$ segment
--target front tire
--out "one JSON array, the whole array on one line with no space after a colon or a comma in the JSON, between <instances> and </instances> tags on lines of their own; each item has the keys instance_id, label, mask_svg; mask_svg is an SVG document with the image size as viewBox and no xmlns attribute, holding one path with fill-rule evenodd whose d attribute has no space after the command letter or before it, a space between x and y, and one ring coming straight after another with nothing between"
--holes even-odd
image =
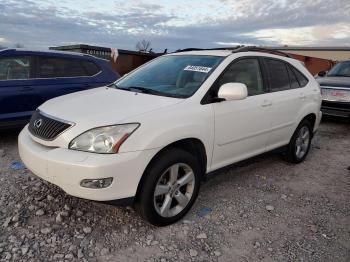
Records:
<instances>
[{"instance_id":1,"label":"front tire","mask_svg":"<svg viewBox=\"0 0 350 262\"><path fill-rule=\"evenodd\" d=\"M176 148L172 148L165 151L151 163L150 167L146 169L145 177L142 181L141 187L136 199L135 208L142 217L150 223L156 226L165 226L174 223L183 217L189 210L197 198L200 186L201 169L197 160L193 155L186 151Z\"/></svg>"},{"instance_id":2,"label":"front tire","mask_svg":"<svg viewBox=\"0 0 350 262\"><path fill-rule=\"evenodd\" d=\"M309 151L311 146L312 132L312 126L308 120L303 120L299 125L293 135L287 147L286 158L287 161L293 163L301 163L306 157Z\"/></svg>"}]
</instances>

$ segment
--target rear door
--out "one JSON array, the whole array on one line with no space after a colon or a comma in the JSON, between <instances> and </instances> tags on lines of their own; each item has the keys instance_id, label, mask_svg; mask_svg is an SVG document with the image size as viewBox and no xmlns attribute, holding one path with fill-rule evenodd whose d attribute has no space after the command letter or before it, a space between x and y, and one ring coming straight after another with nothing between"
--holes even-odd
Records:
<instances>
[{"instance_id":1,"label":"rear door","mask_svg":"<svg viewBox=\"0 0 350 262\"><path fill-rule=\"evenodd\" d=\"M36 60L36 89L40 91L42 103L52 98L63 95L95 87L95 84L91 75L95 74L94 70L85 67L81 59L70 58L56 57L38 56Z\"/></svg>"},{"instance_id":2,"label":"rear door","mask_svg":"<svg viewBox=\"0 0 350 262\"><path fill-rule=\"evenodd\" d=\"M28 56L15 55L17 56L5 57L1 57L0 60L0 120L3 124L21 121L25 121L31 116L32 112L36 109L38 101L36 99L36 93L34 87L33 73L32 58Z\"/></svg>"},{"instance_id":3,"label":"rear door","mask_svg":"<svg viewBox=\"0 0 350 262\"><path fill-rule=\"evenodd\" d=\"M272 122L267 144L267 150L290 143L289 141L294 131L293 128L298 120L298 113L304 102L306 95L294 72L293 73L294 68L288 63L282 60L273 58L264 58L264 68L268 79L270 95L270 100L272 101L271 112L271 118Z\"/></svg>"}]
</instances>

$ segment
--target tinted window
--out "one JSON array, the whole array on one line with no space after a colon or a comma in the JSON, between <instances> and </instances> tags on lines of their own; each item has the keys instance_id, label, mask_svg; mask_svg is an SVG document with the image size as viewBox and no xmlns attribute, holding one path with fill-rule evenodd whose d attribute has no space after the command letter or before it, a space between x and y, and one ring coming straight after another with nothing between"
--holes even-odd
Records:
<instances>
[{"instance_id":1,"label":"tinted window","mask_svg":"<svg viewBox=\"0 0 350 262\"><path fill-rule=\"evenodd\" d=\"M28 57L12 57L10 58L1 58L0 61L0 80L12 80L29 79L30 77L30 58Z\"/></svg>"},{"instance_id":2,"label":"tinted window","mask_svg":"<svg viewBox=\"0 0 350 262\"><path fill-rule=\"evenodd\" d=\"M91 76L95 75L96 74L100 71L99 67L98 67L92 62L86 61L82 61L82 66L83 66L86 73L86 75Z\"/></svg>"},{"instance_id":3,"label":"tinted window","mask_svg":"<svg viewBox=\"0 0 350 262\"><path fill-rule=\"evenodd\" d=\"M270 86L270 88L272 92L290 89L289 76L287 70L287 68L285 62L273 59L265 59L267 68Z\"/></svg>"},{"instance_id":4,"label":"tinted window","mask_svg":"<svg viewBox=\"0 0 350 262\"><path fill-rule=\"evenodd\" d=\"M299 88L300 86L295 74L292 70L290 66L287 66L289 76L290 80L290 85L292 89Z\"/></svg>"},{"instance_id":5,"label":"tinted window","mask_svg":"<svg viewBox=\"0 0 350 262\"><path fill-rule=\"evenodd\" d=\"M307 85L308 81L308 79L298 70L293 67L292 68L292 69L296 76L301 87L303 87Z\"/></svg>"},{"instance_id":6,"label":"tinted window","mask_svg":"<svg viewBox=\"0 0 350 262\"><path fill-rule=\"evenodd\" d=\"M230 65L224 73L220 78L218 82L219 87L226 83L244 83L247 87L248 91L248 95L255 95L259 94L264 93L263 81L262 78L259 63L257 59L253 58L249 58L245 59L242 59Z\"/></svg>"},{"instance_id":7,"label":"tinted window","mask_svg":"<svg viewBox=\"0 0 350 262\"><path fill-rule=\"evenodd\" d=\"M80 60L75 59L53 58L39 58L39 65L37 71L38 77L40 78L63 77L70 77L87 76L87 74L84 69Z\"/></svg>"}]
</instances>

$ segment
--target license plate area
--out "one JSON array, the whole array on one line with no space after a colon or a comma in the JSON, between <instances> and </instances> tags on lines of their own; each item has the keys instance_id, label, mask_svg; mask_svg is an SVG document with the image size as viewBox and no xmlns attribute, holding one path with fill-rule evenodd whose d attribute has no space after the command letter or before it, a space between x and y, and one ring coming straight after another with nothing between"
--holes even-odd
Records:
<instances>
[{"instance_id":1,"label":"license plate area","mask_svg":"<svg viewBox=\"0 0 350 262\"><path fill-rule=\"evenodd\" d=\"M341 89L325 88L321 88L322 99L324 100L342 102L350 102L350 89L348 90Z\"/></svg>"}]
</instances>

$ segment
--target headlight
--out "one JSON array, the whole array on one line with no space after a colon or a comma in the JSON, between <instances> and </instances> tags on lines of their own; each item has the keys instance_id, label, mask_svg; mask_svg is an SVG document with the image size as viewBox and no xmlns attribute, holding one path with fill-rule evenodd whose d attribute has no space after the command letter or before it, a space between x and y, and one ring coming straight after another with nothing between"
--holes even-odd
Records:
<instances>
[{"instance_id":1,"label":"headlight","mask_svg":"<svg viewBox=\"0 0 350 262\"><path fill-rule=\"evenodd\" d=\"M95 128L87 131L83 133L71 141L69 145L69 149L98 153L117 153L122 143L138 128L139 124L137 123L130 124L125 124Z\"/></svg>"}]
</instances>

